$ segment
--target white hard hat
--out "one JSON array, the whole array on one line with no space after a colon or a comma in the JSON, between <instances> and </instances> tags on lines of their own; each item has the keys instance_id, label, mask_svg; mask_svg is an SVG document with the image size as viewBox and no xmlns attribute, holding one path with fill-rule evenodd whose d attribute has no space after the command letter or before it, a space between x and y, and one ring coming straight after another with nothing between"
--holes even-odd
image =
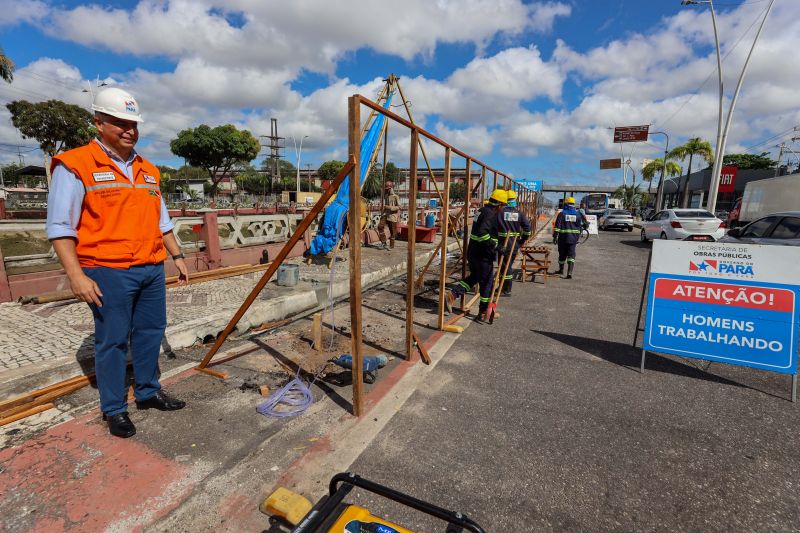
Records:
<instances>
[{"instance_id":1,"label":"white hard hat","mask_svg":"<svg viewBox=\"0 0 800 533\"><path fill-rule=\"evenodd\" d=\"M92 110L125 120L137 122L143 122L140 112L138 104L131 94L124 90L115 87L111 87L102 90L97 93L92 104Z\"/></svg>"}]
</instances>

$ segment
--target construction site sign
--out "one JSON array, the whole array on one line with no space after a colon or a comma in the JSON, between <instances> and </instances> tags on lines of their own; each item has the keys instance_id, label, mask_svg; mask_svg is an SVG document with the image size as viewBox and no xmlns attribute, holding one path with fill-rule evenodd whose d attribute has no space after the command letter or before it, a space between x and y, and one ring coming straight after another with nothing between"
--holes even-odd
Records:
<instances>
[{"instance_id":1,"label":"construction site sign","mask_svg":"<svg viewBox=\"0 0 800 533\"><path fill-rule=\"evenodd\" d=\"M795 247L680 241L654 241L652 251L644 345L645 350L756 368L773 372L796 375L798 366L798 333L800 329L800 316L797 303L800 296L800 270L790 267L800 262L800 248Z\"/></svg>"},{"instance_id":2,"label":"construction site sign","mask_svg":"<svg viewBox=\"0 0 800 533\"><path fill-rule=\"evenodd\" d=\"M606 159L600 160L600 170L611 169L617 169L621 168L621 158L615 158L613 159Z\"/></svg>"},{"instance_id":3,"label":"construction site sign","mask_svg":"<svg viewBox=\"0 0 800 533\"><path fill-rule=\"evenodd\" d=\"M614 130L614 143L635 142L647 141L649 133L649 125L643 125L641 126L636 126L616 127Z\"/></svg>"}]
</instances>

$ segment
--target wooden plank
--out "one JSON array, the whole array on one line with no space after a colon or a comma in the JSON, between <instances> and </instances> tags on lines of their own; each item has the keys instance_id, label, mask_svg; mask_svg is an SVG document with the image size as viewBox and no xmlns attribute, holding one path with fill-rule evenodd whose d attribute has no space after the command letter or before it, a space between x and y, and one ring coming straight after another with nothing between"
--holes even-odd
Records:
<instances>
[{"instance_id":1,"label":"wooden plank","mask_svg":"<svg viewBox=\"0 0 800 533\"><path fill-rule=\"evenodd\" d=\"M353 163L353 168L350 173L349 188L349 200L348 223L350 234L349 245L349 269L351 337L353 399L353 414L359 418L364 412L363 401L363 364L362 341L362 294L361 277L362 273L360 228L361 207L360 194L361 190L360 171L360 102L358 96L351 96L348 100L349 119L348 124L348 135L350 159Z\"/></svg>"},{"instance_id":2,"label":"wooden plank","mask_svg":"<svg viewBox=\"0 0 800 533\"><path fill-rule=\"evenodd\" d=\"M224 380L229 377L229 373L219 372L206 367L195 367L195 370L220 379Z\"/></svg>"},{"instance_id":3,"label":"wooden plank","mask_svg":"<svg viewBox=\"0 0 800 533\"><path fill-rule=\"evenodd\" d=\"M252 304L303 235L336 192L341 184L354 167L351 159L344 166L336 177L317 202L304 218L298 225L275 259L247 297L199 365L198 369L205 368Z\"/></svg>"},{"instance_id":4,"label":"wooden plank","mask_svg":"<svg viewBox=\"0 0 800 533\"><path fill-rule=\"evenodd\" d=\"M442 241L440 251L441 258L440 263L438 315L438 327L441 331L444 327L445 302L447 287L446 288L447 273L447 245L450 225L449 214L449 199L451 172L451 166L452 150L448 146L445 150L444 183L444 203L442 209Z\"/></svg>"},{"instance_id":5,"label":"wooden plank","mask_svg":"<svg viewBox=\"0 0 800 533\"><path fill-rule=\"evenodd\" d=\"M54 408L55 404L51 402L41 405L36 406L21 412L13 415L0 418L0 427L44 411Z\"/></svg>"},{"instance_id":6,"label":"wooden plank","mask_svg":"<svg viewBox=\"0 0 800 533\"><path fill-rule=\"evenodd\" d=\"M413 318L415 293L414 280L416 268L415 262L416 256L416 234L417 218L416 199L418 186L417 181L418 146L419 136L417 130L413 129L411 134L409 172L408 221L407 277L406 306L406 349L407 359L411 360L413 353Z\"/></svg>"},{"instance_id":7,"label":"wooden plank","mask_svg":"<svg viewBox=\"0 0 800 533\"><path fill-rule=\"evenodd\" d=\"M426 365L430 365L432 361L429 353L415 331L412 330L412 334L413 338L416 343L418 349L422 360Z\"/></svg>"},{"instance_id":8,"label":"wooden plank","mask_svg":"<svg viewBox=\"0 0 800 533\"><path fill-rule=\"evenodd\" d=\"M39 396L33 397L31 401L25 403L17 406L4 409L0 412L0 416L7 417L24 411L33 407L47 403L80 389L88 385L88 381L83 383L79 381L51 391L45 394Z\"/></svg>"}]
</instances>

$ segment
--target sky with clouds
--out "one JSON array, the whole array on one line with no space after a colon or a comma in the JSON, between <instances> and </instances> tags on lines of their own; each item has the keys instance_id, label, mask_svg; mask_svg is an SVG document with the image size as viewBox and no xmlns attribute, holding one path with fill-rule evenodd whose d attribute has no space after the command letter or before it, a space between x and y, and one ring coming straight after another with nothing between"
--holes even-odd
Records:
<instances>
[{"instance_id":1,"label":"sky with clouds","mask_svg":"<svg viewBox=\"0 0 800 533\"><path fill-rule=\"evenodd\" d=\"M98 80L125 88L137 97L145 118L139 152L157 163L181 165L169 150L169 141L183 128L230 123L259 135L270 134L270 118L278 118L279 134L287 139L286 158L295 163L292 136L304 139L301 166L346 158L347 96L357 93L374 99L388 73L398 75L416 122L468 153L513 176L562 183L621 184L621 171L598 171L598 159L626 156L638 170L642 160L663 154L663 136L652 136L649 143L613 144L611 126L648 124L669 134L672 147L696 135L714 143L717 125L718 89L713 31L708 6L681 6L679 0L406 0L397 3L378 0L131 0L101 3L40 0L0 0L0 46L17 64L13 84L0 83L0 162L17 161L17 144L30 164L40 163L35 141L20 138L4 105L18 99L37 101L55 98L87 107ZM800 1L776 0L751 62L734 115L727 152L773 152L782 140L800 153L800 147L790 141L800 123L799 56ZM726 1L715 2L722 50L727 107L768 0ZM388 156L400 166L408 166L409 135L400 127L391 127ZM441 164L441 150L429 147L432 164Z\"/></svg>"}]
</instances>

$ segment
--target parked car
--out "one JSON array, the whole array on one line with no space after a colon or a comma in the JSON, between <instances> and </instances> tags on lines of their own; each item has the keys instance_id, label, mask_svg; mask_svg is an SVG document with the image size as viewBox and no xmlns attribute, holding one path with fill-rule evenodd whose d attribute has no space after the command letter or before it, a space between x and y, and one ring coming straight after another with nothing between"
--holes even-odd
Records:
<instances>
[{"instance_id":1,"label":"parked car","mask_svg":"<svg viewBox=\"0 0 800 533\"><path fill-rule=\"evenodd\" d=\"M611 228L617 228L632 231L634 222L630 212L624 210L612 209L606 209L601 215L598 221L598 227L602 230L607 230Z\"/></svg>"},{"instance_id":2,"label":"parked car","mask_svg":"<svg viewBox=\"0 0 800 533\"><path fill-rule=\"evenodd\" d=\"M738 222L740 213L742 201L742 197L740 197L735 201L734 205L728 214L727 221L727 226L732 229L740 226Z\"/></svg>"},{"instance_id":3,"label":"parked car","mask_svg":"<svg viewBox=\"0 0 800 533\"><path fill-rule=\"evenodd\" d=\"M648 220L642 223L641 238L643 242L653 239L685 240L687 239L717 241L725 235L726 227L725 222L717 218L707 210L695 208L675 208L659 211Z\"/></svg>"},{"instance_id":4,"label":"parked car","mask_svg":"<svg viewBox=\"0 0 800 533\"><path fill-rule=\"evenodd\" d=\"M744 227L732 229L719 241L731 243L765 244L795 246L800 246L800 211L791 211L771 214L752 222Z\"/></svg>"}]
</instances>

